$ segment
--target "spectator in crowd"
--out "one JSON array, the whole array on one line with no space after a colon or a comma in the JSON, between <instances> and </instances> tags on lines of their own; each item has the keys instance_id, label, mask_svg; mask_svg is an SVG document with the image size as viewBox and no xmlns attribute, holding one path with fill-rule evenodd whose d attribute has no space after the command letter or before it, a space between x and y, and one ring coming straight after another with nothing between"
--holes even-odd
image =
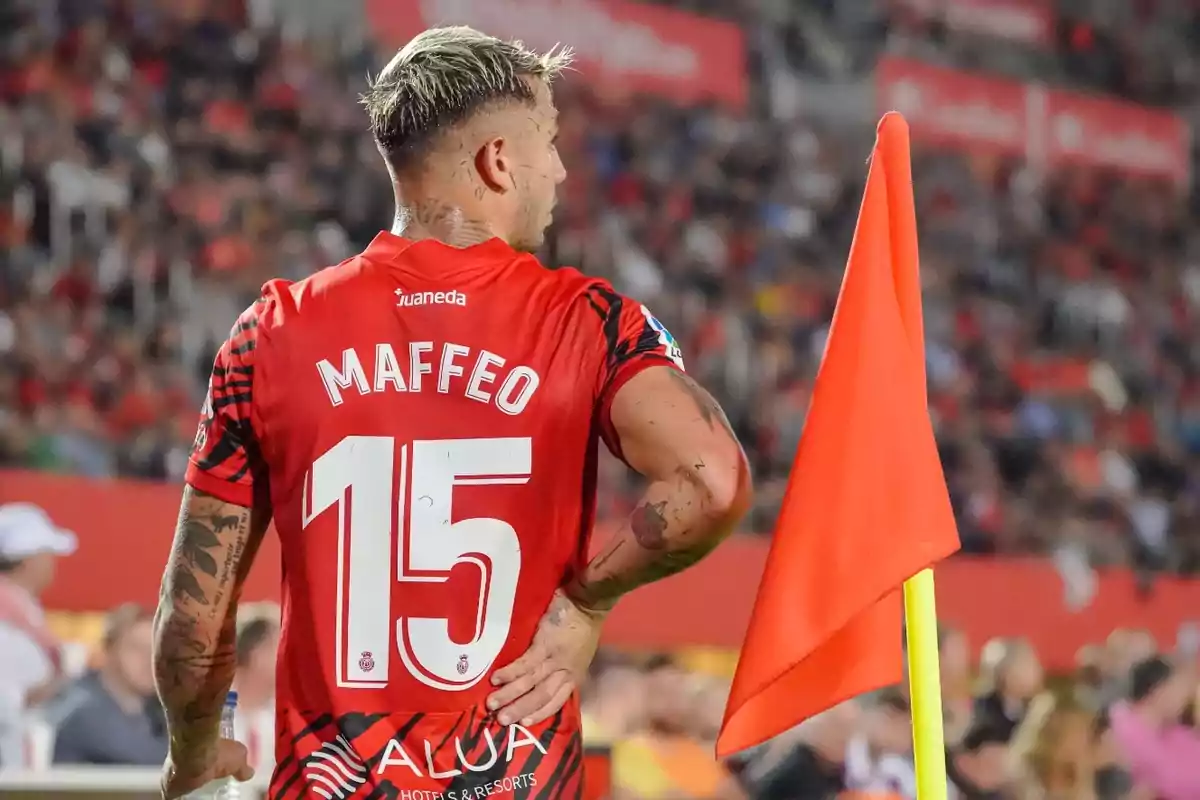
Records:
<instances>
[{"instance_id":1,"label":"spectator in crowd","mask_svg":"<svg viewBox=\"0 0 1200 800\"><path fill-rule=\"evenodd\" d=\"M264 614L255 616L239 626L236 648L237 660L237 670L233 688L238 692L238 714L274 713L276 661L279 640L279 623L274 619Z\"/></svg>"},{"instance_id":2,"label":"spectator in crowd","mask_svg":"<svg viewBox=\"0 0 1200 800\"><path fill-rule=\"evenodd\" d=\"M1005 790L1013 778L1009 760L1008 744L1011 732L1003 721L994 719L977 720L964 736L961 742L947 753L947 770L952 800L1002 800L1006 797ZM915 791L902 795L909 798L915 797Z\"/></svg>"},{"instance_id":3,"label":"spectator in crowd","mask_svg":"<svg viewBox=\"0 0 1200 800\"><path fill-rule=\"evenodd\" d=\"M898 687L883 690L862 699L864 707L864 718L857 734L850 739L846 751L844 765L844 781L846 788L869 796L898 797L903 798L915 796L916 784L912 755L912 734L911 711L907 694Z\"/></svg>"},{"instance_id":4,"label":"spectator in crowd","mask_svg":"<svg viewBox=\"0 0 1200 800\"><path fill-rule=\"evenodd\" d=\"M716 704L711 703L713 685L703 677L684 670L673 658L664 655L652 658L641 670L642 694L647 707L644 728L632 731L614 745L614 772L616 782L637 797L652 800L677 796L706 797L721 800L744 800L744 792L724 765L714 760L712 755L727 689Z\"/></svg>"},{"instance_id":5,"label":"spectator in crowd","mask_svg":"<svg viewBox=\"0 0 1200 800\"><path fill-rule=\"evenodd\" d=\"M963 630L940 624L938 632L939 660L946 741L950 743L957 743L965 733L971 718L972 696L972 660L969 642Z\"/></svg>"},{"instance_id":6,"label":"spectator in crowd","mask_svg":"<svg viewBox=\"0 0 1200 800\"><path fill-rule=\"evenodd\" d=\"M1109 712L1113 738L1126 760L1130 772L1136 784L1150 790L1161 800L1187 800L1200 797L1200 736L1194 726L1184 724L1184 713L1195 700L1195 679L1187 670L1173 665L1163 657L1154 656L1134 666L1130 675L1128 700L1114 705Z\"/></svg>"},{"instance_id":7,"label":"spectator in crowd","mask_svg":"<svg viewBox=\"0 0 1200 800\"><path fill-rule=\"evenodd\" d=\"M647 720L647 688L639 668L630 659L601 650L591 666L589 680L581 691L581 707L584 733L589 740L601 743L610 743L630 735L643 728Z\"/></svg>"},{"instance_id":8,"label":"spectator in crowd","mask_svg":"<svg viewBox=\"0 0 1200 800\"><path fill-rule=\"evenodd\" d=\"M134 603L119 607L110 613L104 632L102 662L99 669L80 678L54 701L53 716L58 723L53 756L55 764L105 764L159 766L166 757L167 743L165 721L155 695L151 663L151 613Z\"/></svg>"},{"instance_id":9,"label":"spectator in crowd","mask_svg":"<svg viewBox=\"0 0 1200 800\"><path fill-rule=\"evenodd\" d=\"M48 628L39 598L53 581L56 559L74 552L77 544L75 535L54 525L44 510L30 504L12 503L0 507L0 661L0 765L20 763L23 723L26 710L49 698L61 687L62 655L59 643Z\"/></svg>"},{"instance_id":10,"label":"spectator in crowd","mask_svg":"<svg viewBox=\"0 0 1200 800\"><path fill-rule=\"evenodd\" d=\"M974 720L984 721L998 728L1007 730L1010 738L1024 717L1030 703L1036 695L1042 691L1044 675L1035 650L1023 638L989 643L995 654L994 664L983 674L984 692L975 702Z\"/></svg>"},{"instance_id":11,"label":"spectator in crowd","mask_svg":"<svg viewBox=\"0 0 1200 800\"><path fill-rule=\"evenodd\" d=\"M1103 710L1093 719L1092 728L1094 749L1093 768L1093 783L1096 800L1154 800L1154 793L1148 789L1136 789L1121 749L1117 744L1112 732L1110 716L1107 710Z\"/></svg>"},{"instance_id":12,"label":"spectator in crowd","mask_svg":"<svg viewBox=\"0 0 1200 800\"><path fill-rule=\"evenodd\" d=\"M797 799L830 800L840 795L845 787L844 775L846 755L850 742L862 725L862 713L858 701L850 701L839 705L809 720L762 746L735 758L732 765L751 797L766 800L784 800Z\"/></svg>"},{"instance_id":13,"label":"spectator in crowd","mask_svg":"<svg viewBox=\"0 0 1200 800\"><path fill-rule=\"evenodd\" d=\"M238 693L238 707L236 717L236 732L238 740L247 746L250 762L256 770L268 774L274 762L276 662L279 639L278 610L252 609L239 624L236 647L237 667L233 688Z\"/></svg>"},{"instance_id":14,"label":"spectator in crowd","mask_svg":"<svg viewBox=\"0 0 1200 800\"><path fill-rule=\"evenodd\" d=\"M1153 635L1147 631L1138 629L1118 628L1110 633L1105 643L1104 667L1112 695L1111 700L1115 701L1124 697L1128 690L1127 682L1133 673L1134 667L1154 657L1159 651L1159 646Z\"/></svg>"}]
</instances>

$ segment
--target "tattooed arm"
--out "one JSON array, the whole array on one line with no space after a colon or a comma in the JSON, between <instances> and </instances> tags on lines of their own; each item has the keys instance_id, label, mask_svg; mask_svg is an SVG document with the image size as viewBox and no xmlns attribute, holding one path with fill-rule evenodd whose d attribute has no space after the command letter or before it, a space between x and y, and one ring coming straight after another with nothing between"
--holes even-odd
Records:
<instances>
[{"instance_id":1,"label":"tattooed arm","mask_svg":"<svg viewBox=\"0 0 1200 800\"><path fill-rule=\"evenodd\" d=\"M184 490L182 506L168 565L164 576L154 626L154 670L156 686L167 716L172 760L186 771L191 764L201 768L212 760L217 746L221 710L234 676L235 662L236 607L242 585L269 523L269 512L232 504L187 485Z\"/></svg>"},{"instance_id":2,"label":"tattooed arm","mask_svg":"<svg viewBox=\"0 0 1200 800\"><path fill-rule=\"evenodd\" d=\"M631 516L567 588L567 594L582 607L600 611L610 609L620 596L635 588L682 571L709 553L732 531L749 506L752 490L747 461L718 403L686 374L668 366L655 366L639 372L619 389L610 406L611 425L626 463L650 480L649 488Z\"/></svg>"},{"instance_id":3,"label":"tattooed arm","mask_svg":"<svg viewBox=\"0 0 1200 800\"><path fill-rule=\"evenodd\" d=\"M617 390L608 411L612 429L605 436L629 464L651 480L647 492L633 514L583 570L557 594L540 621L531 646L520 658L491 675L496 690L488 697L488 708L496 712L501 724L540 722L559 710L584 680L599 641L601 628L608 610L627 591L686 569L715 548L733 529L751 501L750 476L744 455L715 400L683 373L665 364L644 367Z\"/></svg>"}]
</instances>

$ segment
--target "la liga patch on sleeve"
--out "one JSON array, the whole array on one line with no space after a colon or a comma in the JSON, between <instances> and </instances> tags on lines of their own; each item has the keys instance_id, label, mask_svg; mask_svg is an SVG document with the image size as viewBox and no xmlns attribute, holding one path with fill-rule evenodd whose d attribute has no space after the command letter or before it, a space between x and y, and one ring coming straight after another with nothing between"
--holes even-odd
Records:
<instances>
[{"instance_id":1,"label":"la liga patch on sleeve","mask_svg":"<svg viewBox=\"0 0 1200 800\"><path fill-rule=\"evenodd\" d=\"M673 361L681 370L685 370L682 351L676 340L670 332L652 313L645 305L641 305L641 310L649 325L657 334L658 341L665 351L665 355Z\"/></svg>"}]
</instances>

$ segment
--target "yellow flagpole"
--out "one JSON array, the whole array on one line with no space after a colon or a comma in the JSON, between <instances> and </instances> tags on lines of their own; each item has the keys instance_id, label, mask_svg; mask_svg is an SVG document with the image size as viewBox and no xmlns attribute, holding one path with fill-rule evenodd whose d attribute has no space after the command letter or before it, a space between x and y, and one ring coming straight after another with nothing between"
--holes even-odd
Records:
<instances>
[{"instance_id":1,"label":"yellow flagpole","mask_svg":"<svg viewBox=\"0 0 1200 800\"><path fill-rule=\"evenodd\" d=\"M907 657L912 716L915 772L919 800L947 800L947 786L937 627L935 587L932 569L926 569L904 582L905 620L908 648Z\"/></svg>"}]
</instances>

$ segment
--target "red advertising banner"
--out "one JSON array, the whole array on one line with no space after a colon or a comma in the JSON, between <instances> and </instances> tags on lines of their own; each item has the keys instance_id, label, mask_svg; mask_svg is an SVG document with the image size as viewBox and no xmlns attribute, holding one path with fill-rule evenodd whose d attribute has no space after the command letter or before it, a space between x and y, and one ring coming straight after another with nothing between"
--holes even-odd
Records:
<instances>
[{"instance_id":1,"label":"red advertising banner","mask_svg":"<svg viewBox=\"0 0 1200 800\"><path fill-rule=\"evenodd\" d=\"M1059 92L1046 92L1046 157L1052 163L1078 163L1113 169L1117 171L1154 177L1187 176L1190 168L1190 130L1181 119L1172 114L1103 98L1075 95Z\"/></svg>"},{"instance_id":2,"label":"red advertising banner","mask_svg":"<svg viewBox=\"0 0 1200 800\"><path fill-rule=\"evenodd\" d=\"M949 29L1044 47L1052 44L1055 33L1055 17L1049 0L893 0L893 5L898 9L914 13L923 18L941 19Z\"/></svg>"},{"instance_id":3,"label":"red advertising banner","mask_svg":"<svg viewBox=\"0 0 1200 800\"><path fill-rule=\"evenodd\" d=\"M1023 84L957 72L919 62L888 58L880 61L876 72L877 103L880 108L899 110L904 115L915 138L937 145L974 148L1006 155L1017 155L1025 152L1031 129L1026 100L1027 89Z\"/></svg>"},{"instance_id":4,"label":"red advertising banner","mask_svg":"<svg viewBox=\"0 0 1200 800\"><path fill-rule=\"evenodd\" d=\"M366 0L367 15L376 36L385 46L398 47L429 26L464 23L504 39L519 39L541 50L560 44L574 48L582 75L612 91L656 93L685 104L713 99L739 107L747 100L747 79L743 33L737 25L657 6L617 0Z\"/></svg>"},{"instance_id":5,"label":"red advertising banner","mask_svg":"<svg viewBox=\"0 0 1200 800\"><path fill-rule=\"evenodd\" d=\"M976 648L994 636L1024 636L1031 639L1048 665L1059 670L1071 668L1080 646L1103 641L1115 627L1150 629L1164 647L1173 647L1180 624L1200 618L1200 582L1164 576L1157 579L1150 595L1139 594L1134 577L1123 569L1100 573L1096 594L1089 606L1074 612L1066 605L1064 584L1049 560L955 557L937 567L939 615L946 622L964 628ZM0 502L33 502L48 510L58 523L77 532L81 544L77 554L61 560L56 581L44 601L53 610L103 611L125 601L154 604L178 510L178 486L130 482L101 482L43 474L0 471ZM641 649L669 649L698 645L737 648L741 644L766 557L768 538L745 534L725 543L715 555L681 575L637 590L616 607L606 626L609 643ZM281 555L276 537L271 533L260 552L246 589L246 602L278 598Z\"/></svg>"},{"instance_id":6,"label":"red advertising banner","mask_svg":"<svg viewBox=\"0 0 1200 800\"><path fill-rule=\"evenodd\" d=\"M1184 121L1173 114L1115 100L1079 94L957 71L908 60L887 58L880 62L876 75L877 102L880 112L895 109L906 115L915 137L930 143L1021 156L1050 168L1073 164L1111 169L1131 175L1167 179L1185 185L1190 179L1190 130Z\"/></svg>"}]
</instances>

